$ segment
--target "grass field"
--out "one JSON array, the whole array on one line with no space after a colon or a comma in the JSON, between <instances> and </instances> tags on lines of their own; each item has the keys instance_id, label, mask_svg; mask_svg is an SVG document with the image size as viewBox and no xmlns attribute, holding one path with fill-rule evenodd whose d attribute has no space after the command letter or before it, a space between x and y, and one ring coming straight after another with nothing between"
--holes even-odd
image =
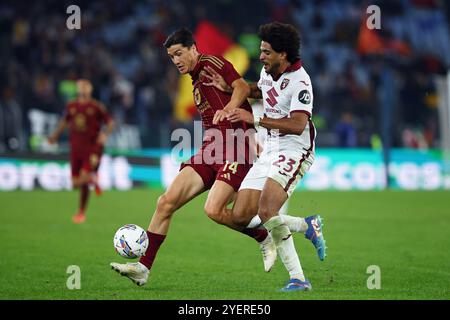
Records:
<instances>
[{"instance_id":1,"label":"grass field","mask_svg":"<svg viewBox=\"0 0 450 320\"><path fill-rule=\"evenodd\" d=\"M323 262L319 261L312 245L299 234L294 238L305 273L313 285L313 291L306 293L280 293L276 291L287 281L287 273L279 260L270 274L264 273L258 246L252 239L213 223L203 214L204 195L181 209L175 216L168 236L159 253L146 286L139 288L109 269L110 261L125 262L113 249L112 239L115 231L123 224L134 223L146 228L161 190L135 190L128 192L105 192L101 198L91 197L87 223L80 225L72 225L71 218L78 202L78 192L61 192L53 193L41 191L0 193L0 238L2 245L0 260L0 299L284 299L450 299L450 192L302 192L294 194L290 204L290 213L304 216L314 213L321 213L325 220L324 232L328 247L328 258ZM66 270L69 265L78 265L81 270L81 290L69 290L66 286L67 275ZM367 268L372 264L381 268L381 290L367 289Z\"/></svg>"}]
</instances>

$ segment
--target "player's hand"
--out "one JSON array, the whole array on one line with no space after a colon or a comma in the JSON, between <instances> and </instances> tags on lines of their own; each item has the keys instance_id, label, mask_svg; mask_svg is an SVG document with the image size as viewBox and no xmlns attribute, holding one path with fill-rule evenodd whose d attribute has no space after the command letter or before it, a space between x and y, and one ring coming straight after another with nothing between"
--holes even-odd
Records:
<instances>
[{"instance_id":1,"label":"player's hand","mask_svg":"<svg viewBox=\"0 0 450 320\"><path fill-rule=\"evenodd\" d=\"M233 89L227 84L222 76L216 71L212 68L208 66L207 65L204 69L204 71L205 71L203 75L209 80L211 81L207 82L204 82L203 85L208 86L213 86L220 90L224 92L231 93L232 93Z\"/></svg>"},{"instance_id":2,"label":"player's hand","mask_svg":"<svg viewBox=\"0 0 450 320\"><path fill-rule=\"evenodd\" d=\"M97 138L97 144L102 145L104 145L105 144L107 139L107 135L103 132L100 132Z\"/></svg>"},{"instance_id":3,"label":"player's hand","mask_svg":"<svg viewBox=\"0 0 450 320\"><path fill-rule=\"evenodd\" d=\"M54 135L50 135L47 139L48 143L51 144L55 144L57 141L58 140L56 136Z\"/></svg>"},{"instance_id":4,"label":"player's hand","mask_svg":"<svg viewBox=\"0 0 450 320\"><path fill-rule=\"evenodd\" d=\"M212 123L215 125L216 125L220 122L226 119L229 114L227 111L223 110L220 110L216 111L215 115L214 115Z\"/></svg>"},{"instance_id":5,"label":"player's hand","mask_svg":"<svg viewBox=\"0 0 450 320\"><path fill-rule=\"evenodd\" d=\"M236 108L227 116L227 120L228 120L233 123L235 122L242 121L243 121L249 124L253 124L254 122L253 114L241 108Z\"/></svg>"}]
</instances>

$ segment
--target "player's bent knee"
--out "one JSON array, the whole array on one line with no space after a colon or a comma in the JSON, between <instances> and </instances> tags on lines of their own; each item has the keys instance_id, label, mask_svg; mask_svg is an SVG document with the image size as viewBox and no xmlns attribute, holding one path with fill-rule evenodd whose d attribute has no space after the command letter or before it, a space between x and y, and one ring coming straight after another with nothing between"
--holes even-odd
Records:
<instances>
[{"instance_id":1,"label":"player's bent knee","mask_svg":"<svg viewBox=\"0 0 450 320\"><path fill-rule=\"evenodd\" d=\"M232 219L233 224L238 225L236 226L246 227L250 222L252 218L244 213L245 214L243 214L239 212L234 212L233 210Z\"/></svg>"},{"instance_id":2,"label":"player's bent knee","mask_svg":"<svg viewBox=\"0 0 450 320\"><path fill-rule=\"evenodd\" d=\"M258 214L263 222L265 222L271 218L274 214L274 213L269 210L268 210L263 206L259 208Z\"/></svg>"},{"instance_id":3,"label":"player's bent knee","mask_svg":"<svg viewBox=\"0 0 450 320\"><path fill-rule=\"evenodd\" d=\"M211 219L217 222L220 222L221 220L222 211L217 208L216 206L208 204L206 204L204 208L204 210L207 216Z\"/></svg>"},{"instance_id":4,"label":"player's bent knee","mask_svg":"<svg viewBox=\"0 0 450 320\"><path fill-rule=\"evenodd\" d=\"M162 194L158 199L157 206L157 212L160 214L171 216L175 211L176 209L176 201L166 194Z\"/></svg>"}]
</instances>

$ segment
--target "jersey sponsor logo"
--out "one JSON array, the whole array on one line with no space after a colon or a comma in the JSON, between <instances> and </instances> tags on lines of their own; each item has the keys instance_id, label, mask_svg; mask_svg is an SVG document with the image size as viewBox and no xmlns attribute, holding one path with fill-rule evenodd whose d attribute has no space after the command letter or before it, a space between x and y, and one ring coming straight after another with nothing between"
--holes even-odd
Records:
<instances>
[{"instance_id":1,"label":"jersey sponsor logo","mask_svg":"<svg viewBox=\"0 0 450 320\"><path fill-rule=\"evenodd\" d=\"M310 104L311 102L311 95L309 91L307 90L303 90L299 93L298 98L298 99L301 103L306 104Z\"/></svg>"},{"instance_id":2,"label":"jersey sponsor logo","mask_svg":"<svg viewBox=\"0 0 450 320\"><path fill-rule=\"evenodd\" d=\"M272 87L269 91L267 91L268 98L266 98L266 102L272 107L274 107L278 102L277 103L276 97L278 97L278 93L276 92L275 88Z\"/></svg>"},{"instance_id":3,"label":"jersey sponsor logo","mask_svg":"<svg viewBox=\"0 0 450 320\"><path fill-rule=\"evenodd\" d=\"M265 111L267 113L281 114L281 110L277 109L270 108L266 108Z\"/></svg>"},{"instance_id":4,"label":"jersey sponsor logo","mask_svg":"<svg viewBox=\"0 0 450 320\"><path fill-rule=\"evenodd\" d=\"M285 89L288 85L290 81L289 79L283 79L282 84L281 82L280 88L281 90Z\"/></svg>"},{"instance_id":5,"label":"jersey sponsor logo","mask_svg":"<svg viewBox=\"0 0 450 320\"><path fill-rule=\"evenodd\" d=\"M268 79L261 79L260 81L260 85L263 86L272 86L272 81Z\"/></svg>"}]
</instances>

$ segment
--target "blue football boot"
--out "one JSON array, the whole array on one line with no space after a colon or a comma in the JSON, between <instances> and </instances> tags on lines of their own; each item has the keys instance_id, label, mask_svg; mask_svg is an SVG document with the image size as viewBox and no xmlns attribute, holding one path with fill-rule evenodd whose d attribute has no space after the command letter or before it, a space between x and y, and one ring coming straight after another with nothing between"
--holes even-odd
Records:
<instances>
[{"instance_id":1,"label":"blue football boot","mask_svg":"<svg viewBox=\"0 0 450 320\"><path fill-rule=\"evenodd\" d=\"M305 219L306 224L307 222L308 228L305 233L305 238L309 239L312 243L316 249L320 260L323 261L326 256L326 250L325 241L323 235L323 229L322 231L323 225L322 218L318 215L314 215L306 218Z\"/></svg>"},{"instance_id":2,"label":"blue football boot","mask_svg":"<svg viewBox=\"0 0 450 320\"><path fill-rule=\"evenodd\" d=\"M282 292L301 291L308 291L312 290L312 288L311 284L308 280L302 281L298 279L290 279L286 286L281 289L280 291Z\"/></svg>"}]
</instances>

